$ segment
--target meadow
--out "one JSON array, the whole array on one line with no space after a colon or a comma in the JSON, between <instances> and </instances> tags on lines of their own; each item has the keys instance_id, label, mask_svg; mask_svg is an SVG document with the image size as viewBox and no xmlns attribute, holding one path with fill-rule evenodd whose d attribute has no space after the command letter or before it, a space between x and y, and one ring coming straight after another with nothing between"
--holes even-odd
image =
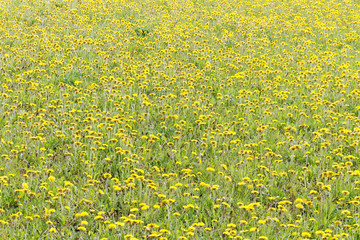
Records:
<instances>
[{"instance_id":1,"label":"meadow","mask_svg":"<svg viewBox=\"0 0 360 240\"><path fill-rule=\"evenodd\" d=\"M284 239L308 240L313 239L360 239L359 222L360 187L359 152L360 128L360 2L352 0L62 0L0 0L0 236L4 239L170 239L257 239L261 240Z\"/></svg>"}]
</instances>

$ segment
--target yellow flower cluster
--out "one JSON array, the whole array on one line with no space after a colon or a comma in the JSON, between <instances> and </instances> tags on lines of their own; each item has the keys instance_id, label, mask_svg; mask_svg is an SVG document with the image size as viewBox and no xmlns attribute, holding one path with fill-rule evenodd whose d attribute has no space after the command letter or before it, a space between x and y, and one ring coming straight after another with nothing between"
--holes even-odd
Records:
<instances>
[{"instance_id":1,"label":"yellow flower cluster","mask_svg":"<svg viewBox=\"0 0 360 240\"><path fill-rule=\"evenodd\" d=\"M328 239L359 239L360 171L359 166L360 118L360 3L354 0L141 0L0 0L0 235L5 239L86 239Z\"/></svg>"}]
</instances>

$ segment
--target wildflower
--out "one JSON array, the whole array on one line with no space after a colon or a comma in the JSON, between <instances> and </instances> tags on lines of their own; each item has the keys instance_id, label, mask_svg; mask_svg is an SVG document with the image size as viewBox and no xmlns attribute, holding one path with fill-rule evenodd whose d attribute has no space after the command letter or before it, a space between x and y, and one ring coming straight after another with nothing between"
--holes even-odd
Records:
<instances>
[{"instance_id":1,"label":"wildflower","mask_svg":"<svg viewBox=\"0 0 360 240\"><path fill-rule=\"evenodd\" d=\"M305 237L310 238L311 236L311 234L307 232L304 232L300 235L303 237Z\"/></svg>"},{"instance_id":2,"label":"wildflower","mask_svg":"<svg viewBox=\"0 0 360 240\"><path fill-rule=\"evenodd\" d=\"M304 206L303 205L299 203L300 204L296 204L296 208L300 209L304 209Z\"/></svg>"},{"instance_id":3,"label":"wildflower","mask_svg":"<svg viewBox=\"0 0 360 240\"><path fill-rule=\"evenodd\" d=\"M86 231L86 228L83 226L79 226L77 229L80 231Z\"/></svg>"},{"instance_id":4,"label":"wildflower","mask_svg":"<svg viewBox=\"0 0 360 240\"><path fill-rule=\"evenodd\" d=\"M116 224L109 224L108 227L110 229L116 229Z\"/></svg>"}]
</instances>

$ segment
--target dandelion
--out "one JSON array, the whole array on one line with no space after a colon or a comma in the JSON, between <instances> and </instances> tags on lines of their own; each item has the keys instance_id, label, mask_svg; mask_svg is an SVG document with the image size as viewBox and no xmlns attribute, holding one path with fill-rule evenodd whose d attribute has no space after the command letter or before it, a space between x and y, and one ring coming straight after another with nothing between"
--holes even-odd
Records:
<instances>
[{"instance_id":1,"label":"dandelion","mask_svg":"<svg viewBox=\"0 0 360 240\"><path fill-rule=\"evenodd\" d=\"M296 208L300 209L304 209L304 206L303 205L299 203L300 204L296 204Z\"/></svg>"},{"instance_id":2,"label":"dandelion","mask_svg":"<svg viewBox=\"0 0 360 240\"><path fill-rule=\"evenodd\" d=\"M303 237L305 237L310 238L311 236L311 234L307 232L304 232L300 235Z\"/></svg>"},{"instance_id":3,"label":"dandelion","mask_svg":"<svg viewBox=\"0 0 360 240\"><path fill-rule=\"evenodd\" d=\"M116 224L109 224L108 227L110 229L116 229Z\"/></svg>"},{"instance_id":4,"label":"dandelion","mask_svg":"<svg viewBox=\"0 0 360 240\"><path fill-rule=\"evenodd\" d=\"M51 182L54 182L55 181L55 177L51 176L47 179Z\"/></svg>"},{"instance_id":5,"label":"dandelion","mask_svg":"<svg viewBox=\"0 0 360 240\"><path fill-rule=\"evenodd\" d=\"M86 228L83 226L79 226L77 229L80 231L86 231Z\"/></svg>"}]
</instances>

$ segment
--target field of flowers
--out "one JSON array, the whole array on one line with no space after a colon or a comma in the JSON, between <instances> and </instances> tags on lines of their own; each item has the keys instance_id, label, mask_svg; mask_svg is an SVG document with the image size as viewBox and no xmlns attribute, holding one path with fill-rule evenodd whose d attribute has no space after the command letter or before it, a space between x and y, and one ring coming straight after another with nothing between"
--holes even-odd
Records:
<instances>
[{"instance_id":1,"label":"field of flowers","mask_svg":"<svg viewBox=\"0 0 360 240\"><path fill-rule=\"evenodd\" d=\"M0 236L4 239L301 239L360 239L359 220L360 189L359 152L360 128L360 3L353 0L65 0L0 0Z\"/></svg>"}]
</instances>

